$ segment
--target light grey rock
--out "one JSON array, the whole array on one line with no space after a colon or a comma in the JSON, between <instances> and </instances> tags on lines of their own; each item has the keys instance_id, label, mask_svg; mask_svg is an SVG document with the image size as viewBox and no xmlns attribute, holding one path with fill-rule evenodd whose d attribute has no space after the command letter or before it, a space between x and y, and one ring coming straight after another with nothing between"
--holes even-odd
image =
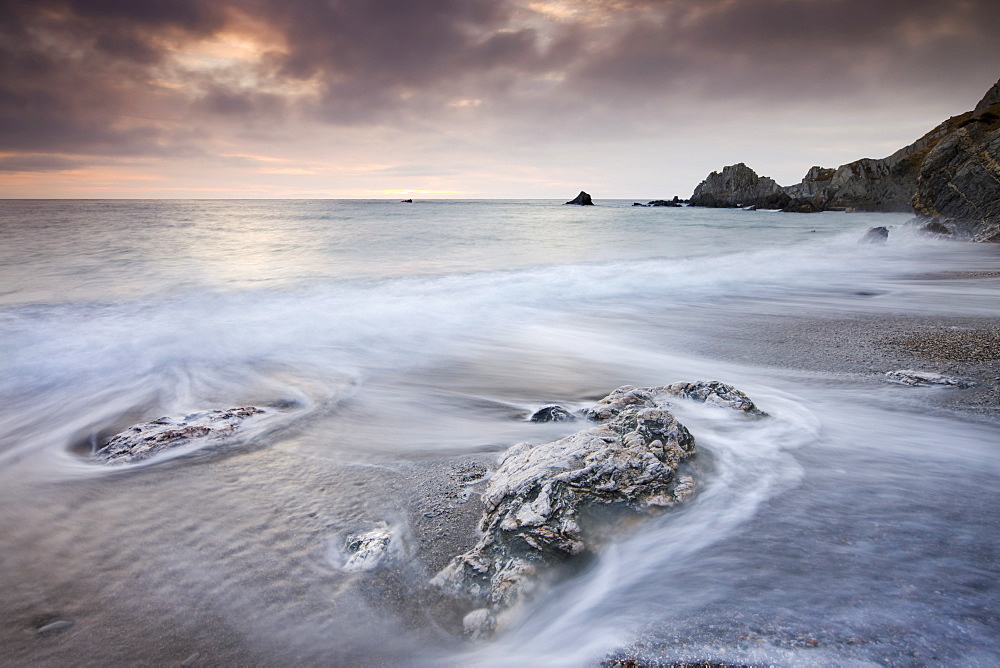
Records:
<instances>
[{"instance_id":1,"label":"light grey rock","mask_svg":"<svg viewBox=\"0 0 1000 668\"><path fill-rule=\"evenodd\" d=\"M621 386L584 413L597 424L551 443L536 445L522 442L507 449L481 496L485 509L479 525L483 538L470 550L456 557L432 579L432 583L455 595L486 602L487 606L468 615L464 623L467 635L488 634L497 624L496 614L532 596L548 566L594 549L580 510L608 505L634 512L655 512L691 498L696 488L695 478L680 471L683 463L695 454L695 438L668 412L669 399L693 400L734 409L755 416L765 415L745 395L729 385L714 381L706 383L684 383L652 388Z\"/></svg>"},{"instance_id":2,"label":"light grey rock","mask_svg":"<svg viewBox=\"0 0 1000 668\"><path fill-rule=\"evenodd\" d=\"M395 546L393 533L385 523L381 523L378 527L362 534L349 536L346 541L345 550L347 557L340 570L351 572L368 571L376 569L392 558Z\"/></svg>"},{"instance_id":3,"label":"light grey rock","mask_svg":"<svg viewBox=\"0 0 1000 668\"><path fill-rule=\"evenodd\" d=\"M730 385L717 381L702 381L691 383L676 383L660 388L664 392L671 395L681 397L710 405L723 407L735 410L757 417L766 417L767 413L759 409L746 394Z\"/></svg>"},{"instance_id":4,"label":"light grey rock","mask_svg":"<svg viewBox=\"0 0 1000 668\"><path fill-rule=\"evenodd\" d=\"M222 442L236 437L251 424L264 419L268 412L260 408L250 406L221 410L213 410L193 413L181 418L164 417L128 428L109 439L105 445L96 451L94 458L102 463L110 465L128 464L142 461L168 450L212 442Z\"/></svg>"},{"instance_id":5,"label":"light grey rock","mask_svg":"<svg viewBox=\"0 0 1000 668\"><path fill-rule=\"evenodd\" d=\"M497 627L497 621L492 611L488 608L479 608L467 614L463 619L463 631L465 636L472 640L479 640L489 637Z\"/></svg>"},{"instance_id":6,"label":"light grey rock","mask_svg":"<svg viewBox=\"0 0 1000 668\"><path fill-rule=\"evenodd\" d=\"M533 413L530 418L530 422L555 422L574 421L576 417L563 407L555 405L550 405L542 408Z\"/></svg>"},{"instance_id":7,"label":"light grey rock","mask_svg":"<svg viewBox=\"0 0 1000 668\"><path fill-rule=\"evenodd\" d=\"M891 382L911 386L921 386L938 385L962 388L974 387L975 383L971 381L964 379L945 376L939 373L907 369L887 372L886 377Z\"/></svg>"}]
</instances>

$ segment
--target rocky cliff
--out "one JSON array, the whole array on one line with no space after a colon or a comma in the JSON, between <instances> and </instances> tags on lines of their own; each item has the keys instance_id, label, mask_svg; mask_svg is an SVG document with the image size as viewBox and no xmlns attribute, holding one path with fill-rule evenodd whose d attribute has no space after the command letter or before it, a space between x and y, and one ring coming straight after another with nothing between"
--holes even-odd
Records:
<instances>
[{"instance_id":1,"label":"rocky cliff","mask_svg":"<svg viewBox=\"0 0 1000 668\"><path fill-rule=\"evenodd\" d=\"M758 175L743 163L724 168L722 173L713 172L696 188L691 200L692 206L779 208L788 211L799 211L839 209L869 211L913 211L946 227L953 233L983 240L1000 242L1000 86L998 80L973 111L948 119L913 143L884 158L863 158L836 168L812 167L800 183L784 187L779 186L770 178Z\"/></svg>"},{"instance_id":2,"label":"rocky cliff","mask_svg":"<svg viewBox=\"0 0 1000 668\"><path fill-rule=\"evenodd\" d=\"M1000 129L1000 82L999 80L972 112L961 117L954 127L927 153L920 166L913 207L918 215L944 225L953 233L972 235L976 241L1000 242Z\"/></svg>"}]
</instances>

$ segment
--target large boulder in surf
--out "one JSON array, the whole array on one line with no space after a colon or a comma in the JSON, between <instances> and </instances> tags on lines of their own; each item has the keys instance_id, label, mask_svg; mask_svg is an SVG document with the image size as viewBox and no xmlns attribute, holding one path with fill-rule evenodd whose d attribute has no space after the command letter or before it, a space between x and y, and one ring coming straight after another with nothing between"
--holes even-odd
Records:
<instances>
[{"instance_id":1,"label":"large boulder in surf","mask_svg":"<svg viewBox=\"0 0 1000 668\"><path fill-rule=\"evenodd\" d=\"M269 415L269 411L251 406L220 410L211 410L189 414L183 417L164 417L148 422L132 426L112 437L94 453L93 458L101 463L112 465L136 463L170 450L185 449L193 450L203 446L222 443L234 439L244 433L250 426L261 422Z\"/></svg>"},{"instance_id":2,"label":"large boulder in surf","mask_svg":"<svg viewBox=\"0 0 1000 668\"><path fill-rule=\"evenodd\" d=\"M574 199L565 203L565 204L578 205L594 205L594 204L590 195L584 191L581 191Z\"/></svg>"},{"instance_id":3,"label":"large boulder in surf","mask_svg":"<svg viewBox=\"0 0 1000 668\"><path fill-rule=\"evenodd\" d=\"M669 399L684 398L734 408L755 416L764 415L744 394L723 383L681 383L669 386L648 388L620 387L585 412L595 425L553 442L537 445L522 442L507 449L481 497L485 508L480 524L482 538L471 550L455 557L431 582L453 594L472 598L487 604L465 617L466 633L476 638L496 626L495 614L530 596L538 585L538 576L549 566L594 549L593 509L601 507L627 512L649 512L673 506L694 494L695 479L682 471L684 463L695 454L695 441L689 431L668 411Z\"/></svg>"}]
</instances>

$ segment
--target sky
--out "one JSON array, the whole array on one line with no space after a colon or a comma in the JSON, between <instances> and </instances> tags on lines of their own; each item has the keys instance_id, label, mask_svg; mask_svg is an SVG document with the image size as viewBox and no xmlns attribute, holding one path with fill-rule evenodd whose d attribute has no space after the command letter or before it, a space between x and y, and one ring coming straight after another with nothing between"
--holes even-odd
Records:
<instances>
[{"instance_id":1,"label":"sky","mask_svg":"<svg viewBox=\"0 0 1000 668\"><path fill-rule=\"evenodd\" d=\"M1000 75L1000 2L989 0L4 0L0 5L0 198L571 198L583 188L597 199L687 197L708 172L740 161L784 184L797 182L811 165L835 166L863 157L883 157L918 138L945 118L970 110Z\"/></svg>"}]
</instances>

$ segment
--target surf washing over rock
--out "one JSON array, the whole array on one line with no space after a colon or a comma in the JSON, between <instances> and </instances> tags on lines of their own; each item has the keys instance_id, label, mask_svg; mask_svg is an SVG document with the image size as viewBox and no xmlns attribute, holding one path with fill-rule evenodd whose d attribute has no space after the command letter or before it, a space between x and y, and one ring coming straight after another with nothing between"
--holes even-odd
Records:
<instances>
[{"instance_id":1,"label":"surf washing over rock","mask_svg":"<svg viewBox=\"0 0 1000 668\"><path fill-rule=\"evenodd\" d=\"M478 639L504 626L504 612L533 595L545 575L546 568L597 548L596 536L607 535L609 529L593 516L595 508L608 506L640 513L654 512L687 500L695 491L695 477L682 471L685 463L696 454L694 437L669 411L671 399L686 399L739 411L754 417L766 417L745 394L726 384L714 381L645 388L621 386L582 414L597 425L541 446L522 442L505 451L482 496L485 511L479 525L482 537L473 549L456 557L431 582L451 593L487 603L464 617L465 634Z\"/></svg>"},{"instance_id":2,"label":"surf washing over rock","mask_svg":"<svg viewBox=\"0 0 1000 668\"><path fill-rule=\"evenodd\" d=\"M836 210L886 212L915 212L920 217L914 221L929 232L967 238L981 242L1000 242L1000 84L998 80L972 111L948 119L911 144L884 158L863 158L835 168L811 167L800 183L784 186L740 163L722 168L722 172L713 172L697 186L690 200L692 206L720 208L750 208L773 209L802 213Z\"/></svg>"}]
</instances>

